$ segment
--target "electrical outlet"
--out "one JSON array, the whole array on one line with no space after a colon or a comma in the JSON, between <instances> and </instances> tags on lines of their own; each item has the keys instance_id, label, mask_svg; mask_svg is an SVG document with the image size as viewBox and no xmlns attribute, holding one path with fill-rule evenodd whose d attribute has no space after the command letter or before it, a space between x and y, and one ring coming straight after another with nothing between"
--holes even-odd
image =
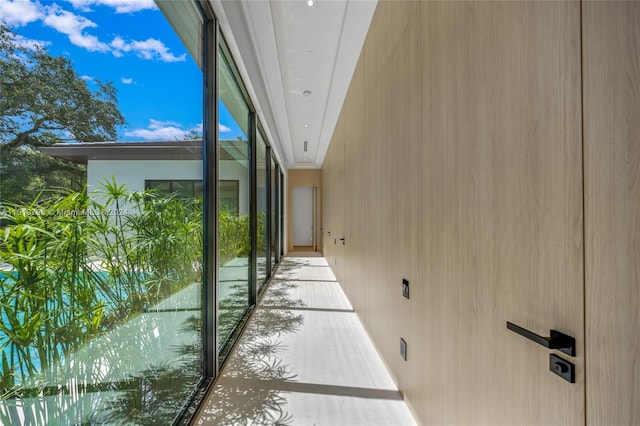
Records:
<instances>
[{"instance_id":1,"label":"electrical outlet","mask_svg":"<svg viewBox=\"0 0 640 426\"><path fill-rule=\"evenodd\" d=\"M409 299L409 281L405 279L402 279L402 294L405 298Z\"/></svg>"},{"instance_id":2,"label":"electrical outlet","mask_svg":"<svg viewBox=\"0 0 640 426\"><path fill-rule=\"evenodd\" d=\"M406 342L402 337L400 340L400 354L403 360L406 361L407 359L407 346Z\"/></svg>"}]
</instances>

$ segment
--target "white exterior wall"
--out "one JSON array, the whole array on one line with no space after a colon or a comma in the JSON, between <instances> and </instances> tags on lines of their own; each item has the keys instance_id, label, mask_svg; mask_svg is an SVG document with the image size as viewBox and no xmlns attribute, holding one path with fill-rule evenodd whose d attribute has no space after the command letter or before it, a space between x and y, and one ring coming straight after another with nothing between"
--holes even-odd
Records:
<instances>
[{"instance_id":1,"label":"white exterior wall","mask_svg":"<svg viewBox=\"0 0 640 426\"><path fill-rule=\"evenodd\" d=\"M125 184L127 189L132 191L145 190L145 180L202 180L202 161L196 160L89 160L87 167L87 177L88 191L100 189L102 183L105 179L110 180L113 175L119 185Z\"/></svg>"},{"instance_id":2,"label":"white exterior wall","mask_svg":"<svg viewBox=\"0 0 640 426\"><path fill-rule=\"evenodd\" d=\"M118 185L124 184L129 191L145 190L145 180L202 180L203 167L201 160L89 160L87 166L87 177L88 191L99 190L105 179L110 180L114 175ZM239 210L241 215L249 214L248 190L248 165L246 161L242 164L236 161L221 161L220 174L220 180L239 180Z\"/></svg>"},{"instance_id":3,"label":"white exterior wall","mask_svg":"<svg viewBox=\"0 0 640 426\"><path fill-rule=\"evenodd\" d=\"M249 196L248 161L244 161L240 162L235 160L220 160L219 180L239 180L239 214L244 215L249 214Z\"/></svg>"}]
</instances>

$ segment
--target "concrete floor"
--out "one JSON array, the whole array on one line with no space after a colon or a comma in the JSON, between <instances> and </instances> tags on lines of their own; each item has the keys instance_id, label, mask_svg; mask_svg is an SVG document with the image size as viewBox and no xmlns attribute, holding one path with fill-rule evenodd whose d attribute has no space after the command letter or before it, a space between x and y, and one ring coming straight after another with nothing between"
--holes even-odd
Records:
<instances>
[{"instance_id":1,"label":"concrete floor","mask_svg":"<svg viewBox=\"0 0 640 426\"><path fill-rule=\"evenodd\" d=\"M266 424L291 425L415 425L415 421L324 258L320 257L289 257L284 259L236 348L229 359L196 420L196 424L209 425L262 425Z\"/></svg>"}]
</instances>

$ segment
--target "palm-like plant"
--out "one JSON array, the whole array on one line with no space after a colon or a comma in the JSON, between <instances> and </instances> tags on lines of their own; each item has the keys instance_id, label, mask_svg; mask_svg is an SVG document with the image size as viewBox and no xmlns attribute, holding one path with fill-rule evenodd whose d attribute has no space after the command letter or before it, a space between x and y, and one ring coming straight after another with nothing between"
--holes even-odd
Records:
<instances>
[{"instance_id":1,"label":"palm-like plant","mask_svg":"<svg viewBox=\"0 0 640 426\"><path fill-rule=\"evenodd\" d=\"M82 346L189 284L200 279L202 268L202 215L200 202L183 200L146 191L132 192L112 179L105 181L97 193L90 197L84 192L61 191L45 200L37 199L27 206L14 205L6 206L5 227L0 235L0 262L10 267L0 273L0 368L0 395L19 395L24 386L32 386L43 371L53 374L64 366Z\"/></svg>"}]
</instances>

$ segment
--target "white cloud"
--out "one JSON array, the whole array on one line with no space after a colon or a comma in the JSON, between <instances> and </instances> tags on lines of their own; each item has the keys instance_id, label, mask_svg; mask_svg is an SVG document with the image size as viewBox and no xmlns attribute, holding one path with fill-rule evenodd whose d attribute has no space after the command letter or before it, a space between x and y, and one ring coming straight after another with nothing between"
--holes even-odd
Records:
<instances>
[{"instance_id":1,"label":"white cloud","mask_svg":"<svg viewBox=\"0 0 640 426\"><path fill-rule=\"evenodd\" d=\"M98 51L103 52L111 50L108 45L100 41L97 37L83 32L87 28L94 28L98 26L95 23L84 17L77 15L65 10L61 9L58 5L54 5L46 8L47 12L43 22L48 26L68 36L71 43L77 46L82 47L90 51Z\"/></svg>"},{"instance_id":2,"label":"white cloud","mask_svg":"<svg viewBox=\"0 0 640 426\"><path fill-rule=\"evenodd\" d=\"M118 37L115 37L111 43L111 47L117 50L120 50L127 51L127 47L126 43L121 37L117 36Z\"/></svg>"},{"instance_id":3,"label":"white cloud","mask_svg":"<svg viewBox=\"0 0 640 426\"><path fill-rule=\"evenodd\" d=\"M189 131L178 127L181 124L171 121L163 121L152 119L150 119L150 123L147 129L135 129L125 132L125 136L131 137L135 137L147 140L183 140L185 135Z\"/></svg>"},{"instance_id":4,"label":"white cloud","mask_svg":"<svg viewBox=\"0 0 640 426\"><path fill-rule=\"evenodd\" d=\"M38 20L42 18L42 9L39 3L26 0L0 0L0 21L4 22L9 25L16 26L26 25L27 24Z\"/></svg>"},{"instance_id":5,"label":"white cloud","mask_svg":"<svg viewBox=\"0 0 640 426\"><path fill-rule=\"evenodd\" d=\"M97 24L83 16L65 10L55 3L44 7L38 2L33 2L29 0L0 0L0 22L4 22L10 25L18 26L41 20L46 25L67 36L73 45L95 52L110 52L117 57L122 57L126 53L135 53L138 57L148 60L159 60L165 62L182 62L186 60L186 53L176 57L162 41L152 38L142 41L134 40L126 41L121 36L116 36L110 44L101 41L97 36L90 34L85 30L92 28L97 28ZM152 9L157 8L152 0L69 0L77 9L88 10L89 5L104 5L112 7L119 13L126 13L146 9ZM35 48L37 41L32 41L21 37L24 47Z\"/></svg>"},{"instance_id":6,"label":"white cloud","mask_svg":"<svg viewBox=\"0 0 640 426\"><path fill-rule=\"evenodd\" d=\"M90 6L95 5L102 5L111 7L115 9L116 13L130 13L142 10L151 9L155 9L156 6L153 0L68 0L72 3L74 7L83 11L91 11Z\"/></svg>"},{"instance_id":7,"label":"white cloud","mask_svg":"<svg viewBox=\"0 0 640 426\"><path fill-rule=\"evenodd\" d=\"M93 77L86 75L82 75L81 78L82 80L87 81L93 81L94 79Z\"/></svg>"},{"instance_id":8,"label":"white cloud","mask_svg":"<svg viewBox=\"0 0 640 426\"><path fill-rule=\"evenodd\" d=\"M223 123L219 123L219 132L222 133L228 133L232 131L232 129L231 128L227 126L222 124Z\"/></svg>"},{"instance_id":9,"label":"white cloud","mask_svg":"<svg viewBox=\"0 0 640 426\"><path fill-rule=\"evenodd\" d=\"M41 48L50 44L50 42L40 40L30 39L18 34L14 34L13 40L16 45L26 49L35 50Z\"/></svg>"},{"instance_id":10,"label":"white cloud","mask_svg":"<svg viewBox=\"0 0 640 426\"><path fill-rule=\"evenodd\" d=\"M132 78L128 78L122 77L121 80L123 84L131 84L133 83L133 79Z\"/></svg>"},{"instance_id":11,"label":"white cloud","mask_svg":"<svg viewBox=\"0 0 640 426\"><path fill-rule=\"evenodd\" d=\"M181 62L186 60L186 54L176 56L165 46L163 42L156 39L150 38L144 41L139 41L133 40L128 42L118 36L114 38L110 45L113 50L114 56L119 57L123 56L123 52L135 52L138 57L149 60L157 59L166 62Z\"/></svg>"}]
</instances>

